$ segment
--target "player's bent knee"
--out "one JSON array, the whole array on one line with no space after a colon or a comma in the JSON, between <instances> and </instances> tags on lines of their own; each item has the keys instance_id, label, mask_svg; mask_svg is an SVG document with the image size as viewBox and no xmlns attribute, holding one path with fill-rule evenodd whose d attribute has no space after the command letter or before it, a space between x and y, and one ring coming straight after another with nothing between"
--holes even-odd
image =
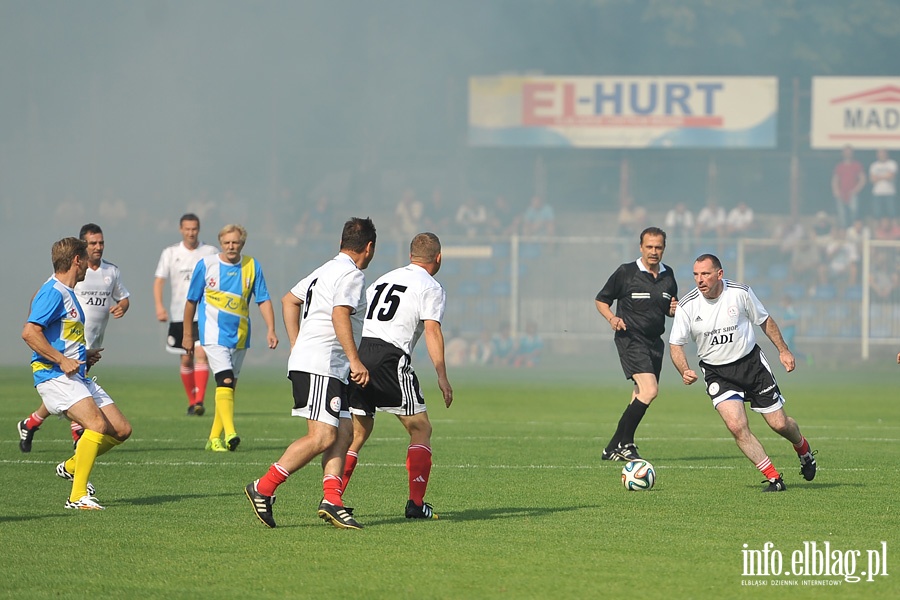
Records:
<instances>
[{"instance_id":1,"label":"player's bent knee","mask_svg":"<svg viewBox=\"0 0 900 600\"><path fill-rule=\"evenodd\" d=\"M235 384L235 380L233 371L229 369L229 370L222 371L215 374L215 379L217 387L227 387L233 389Z\"/></svg>"}]
</instances>

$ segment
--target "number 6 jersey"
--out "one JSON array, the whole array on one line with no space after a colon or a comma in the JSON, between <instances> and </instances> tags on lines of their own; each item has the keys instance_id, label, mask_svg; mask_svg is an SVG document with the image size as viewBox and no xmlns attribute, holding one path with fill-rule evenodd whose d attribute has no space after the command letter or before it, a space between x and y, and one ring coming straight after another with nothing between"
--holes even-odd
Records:
<instances>
[{"instance_id":1,"label":"number 6 jersey","mask_svg":"<svg viewBox=\"0 0 900 600\"><path fill-rule=\"evenodd\" d=\"M365 289L365 276L348 254L340 253L338 255L315 270L291 289L291 293L303 302L299 334L291 351L288 363L288 371L299 371L338 379L347 384L350 367L349 360L336 336L332 320L333 309L338 306L347 306L351 308L351 321L354 343L358 346L362 336L362 323L366 308Z\"/></svg>"}]
</instances>

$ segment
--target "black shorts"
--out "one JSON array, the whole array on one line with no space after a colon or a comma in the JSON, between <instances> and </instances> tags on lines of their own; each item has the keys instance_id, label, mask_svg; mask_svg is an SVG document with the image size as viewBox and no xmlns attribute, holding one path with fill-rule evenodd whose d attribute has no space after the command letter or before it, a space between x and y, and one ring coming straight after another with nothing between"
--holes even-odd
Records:
<instances>
[{"instance_id":1,"label":"black shorts","mask_svg":"<svg viewBox=\"0 0 900 600\"><path fill-rule=\"evenodd\" d=\"M166 342L166 350L178 354L185 354L182 344L183 340L183 322L170 322L169 324ZM199 342L199 326L197 320L192 323L193 340L195 340L195 344Z\"/></svg>"},{"instance_id":2,"label":"black shorts","mask_svg":"<svg viewBox=\"0 0 900 600\"><path fill-rule=\"evenodd\" d=\"M665 344L661 338L648 338L636 333L627 331L618 331L615 335L615 342L622 368L627 379L632 379L635 373L652 373L659 381L662 368Z\"/></svg>"},{"instance_id":3,"label":"black shorts","mask_svg":"<svg viewBox=\"0 0 900 600\"><path fill-rule=\"evenodd\" d=\"M349 388L349 406L354 412L374 416L377 408L403 416L410 416L425 410L425 401L420 388L418 379L407 354L392 344L376 338L363 338L359 348L360 359L369 371L369 383L363 388L351 381Z\"/></svg>"},{"instance_id":4,"label":"black shorts","mask_svg":"<svg viewBox=\"0 0 900 600\"><path fill-rule=\"evenodd\" d=\"M704 376L707 392L715 406L720 402L738 396L750 404L751 409L757 412L764 413L776 410L782 406L784 401L773 373L761 348L757 345L750 353L735 362L723 365L710 365L700 360L700 366Z\"/></svg>"},{"instance_id":5,"label":"black shorts","mask_svg":"<svg viewBox=\"0 0 900 600\"><path fill-rule=\"evenodd\" d=\"M347 385L340 380L335 378L298 371L290 371L288 377L292 383L292 391L294 402L292 414L312 420L320 421L337 427L340 418L350 418L347 400Z\"/></svg>"}]
</instances>

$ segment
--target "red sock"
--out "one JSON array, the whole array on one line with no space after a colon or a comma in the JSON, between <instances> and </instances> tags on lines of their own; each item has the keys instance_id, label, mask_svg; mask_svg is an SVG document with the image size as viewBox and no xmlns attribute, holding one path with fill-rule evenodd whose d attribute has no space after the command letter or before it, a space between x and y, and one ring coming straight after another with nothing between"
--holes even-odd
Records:
<instances>
[{"instance_id":1,"label":"red sock","mask_svg":"<svg viewBox=\"0 0 900 600\"><path fill-rule=\"evenodd\" d=\"M765 477L770 480L779 478L779 474L771 462L768 456L766 458L755 465Z\"/></svg>"},{"instance_id":2,"label":"red sock","mask_svg":"<svg viewBox=\"0 0 900 600\"><path fill-rule=\"evenodd\" d=\"M274 463L265 475L257 481L256 488L259 493L268 496L273 496L277 487L286 481L290 473L277 463Z\"/></svg>"},{"instance_id":3,"label":"red sock","mask_svg":"<svg viewBox=\"0 0 900 600\"><path fill-rule=\"evenodd\" d=\"M194 382L196 394L193 401L194 404L203 403L205 396L209 374L209 366L205 363L197 363L194 368Z\"/></svg>"},{"instance_id":4,"label":"red sock","mask_svg":"<svg viewBox=\"0 0 900 600\"><path fill-rule=\"evenodd\" d=\"M345 466L342 480L343 482L343 487L342 492L346 490L352 475L358 462L358 453L350 451L348 451L345 460Z\"/></svg>"},{"instance_id":5,"label":"red sock","mask_svg":"<svg viewBox=\"0 0 900 600\"><path fill-rule=\"evenodd\" d=\"M44 418L40 417L36 412L33 412L26 421L25 426L29 429L33 429L38 427L44 422Z\"/></svg>"},{"instance_id":6,"label":"red sock","mask_svg":"<svg viewBox=\"0 0 900 600\"><path fill-rule=\"evenodd\" d=\"M77 423L73 421L70 426L72 437L75 442L79 441L82 433L83 433L83 428Z\"/></svg>"},{"instance_id":7,"label":"red sock","mask_svg":"<svg viewBox=\"0 0 900 600\"><path fill-rule=\"evenodd\" d=\"M342 485L341 478L334 475L325 475L323 479L323 486L324 500L336 506L343 506L341 497L342 491Z\"/></svg>"},{"instance_id":8,"label":"red sock","mask_svg":"<svg viewBox=\"0 0 900 600\"><path fill-rule=\"evenodd\" d=\"M194 376L194 371L193 367L181 367L180 373L184 388L188 397L189 403L190 405L194 404L195 391Z\"/></svg>"},{"instance_id":9,"label":"red sock","mask_svg":"<svg viewBox=\"0 0 900 600\"><path fill-rule=\"evenodd\" d=\"M802 456L810 452L810 447L806 438L801 435L801 442L793 446L798 455Z\"/></svg>"},{"instance_id":10,"label":"red sock","mask_svg":"<svg viewBox=\"0 0 900 600\"><path fill-rule=\"evenodd\" d=\"M424 498L432 465L432 453L430 447L416 444L408 446L407 462L407 466L409 481L410 499L419 506L423 504Z\"/></svg>"}]
</instances>

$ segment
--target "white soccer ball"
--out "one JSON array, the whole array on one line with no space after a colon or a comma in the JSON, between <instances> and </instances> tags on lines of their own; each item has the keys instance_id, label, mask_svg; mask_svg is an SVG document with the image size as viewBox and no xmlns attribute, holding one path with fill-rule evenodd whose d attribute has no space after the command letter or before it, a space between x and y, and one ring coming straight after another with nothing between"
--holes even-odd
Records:
<instances>
[{"instance_id":1,"label":"white soccer ball","mask_svg":"<svg viewBox=\"0 0 900 600\"><path fill-rule=\"evenodd\" d=\"M625 489L632 491L650 490L654 486L656 478L655 470L652 464L645 460L636 460L626 463L622 470L622 482Z\"/></svg>"}]
</instances>

